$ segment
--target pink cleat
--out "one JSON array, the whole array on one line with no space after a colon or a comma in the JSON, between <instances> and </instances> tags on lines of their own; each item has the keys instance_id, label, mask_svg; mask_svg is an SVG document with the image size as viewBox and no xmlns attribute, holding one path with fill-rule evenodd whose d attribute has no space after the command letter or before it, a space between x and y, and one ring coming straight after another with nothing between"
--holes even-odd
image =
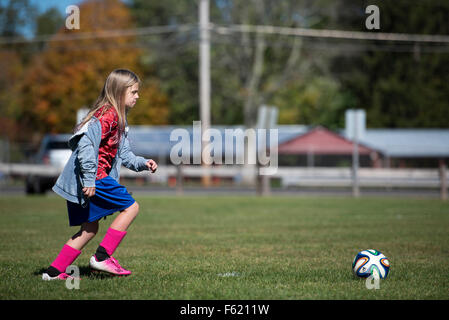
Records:
<instances>
[{"instance_id":1,"label":"pink cleat","mask_svg":"<svg viewBox=\"0 0 449 320\"><path fill-rule=\"evenodd\" d=\"M73 277L69 275L66 273L61 273L58 275L54 277L52 277L48 274L47 273L43 273L42 276L42 280L46 281L57 280L68 280L66 279L75 280L80 280L80 278Z\"/></svg>"},{"instance_id":2,"label":"pink cleat","mask_svg":"<svg viewBox=\"0 0 449 320\"><path fill-rule=\"evenodd\" d=\"M126 276L131 274L132 272L123 268L118 262L115 258L111 257L103 261L97 261L97 260L94 254L90 260L90 268L94 271L101 271L118 276Z\"/></svg>"}]
</instances>

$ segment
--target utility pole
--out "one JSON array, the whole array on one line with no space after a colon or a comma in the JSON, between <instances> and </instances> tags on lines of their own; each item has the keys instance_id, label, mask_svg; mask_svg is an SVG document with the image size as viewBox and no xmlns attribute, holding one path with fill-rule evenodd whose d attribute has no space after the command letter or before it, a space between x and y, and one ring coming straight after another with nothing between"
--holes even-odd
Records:
<instances>
[{"instance_id":1,"label":"utility pole","mask_svg":"<svg viewBox=\"0 0 449 320\"><path fill-rule=\"evenodd\" d=\"M210 98L211 94L210 69L210 36L209 13L209 0L200 0L199 9L199 29L200 33L199 50L199 70L200 90L199 94L200 106L200 118L202 126L202 136L210 127ZM210 177L208 173L203 175L202 181L204 186L210 186ZM203 150L204 146L202 140L201 159L203 160ZM202 163L205 167L204 161ZM209 141L205 142L209 144Z\"/></svg>"},{"instance_id":2,"label":"utility pole","mask_svg":"<svg viewBox=\"0 0 449 320\"><path fill-rule=\"evenodd\" d=\"M440 199L444 201L446 201L448 197L447 194L447 171L446 164L444 159L440 159L439 162L439 167L440 187Z\"/></svg>"}]
</instances>

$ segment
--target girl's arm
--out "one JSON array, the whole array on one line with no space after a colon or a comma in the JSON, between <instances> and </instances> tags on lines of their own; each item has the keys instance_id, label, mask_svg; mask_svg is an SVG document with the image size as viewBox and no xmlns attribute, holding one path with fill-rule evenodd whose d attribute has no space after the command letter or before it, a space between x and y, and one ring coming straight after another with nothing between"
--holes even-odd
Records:
<instances>
[{"instance_id":1,"label":"girl's arm","mask_svg":"<svg viewBox=\"0 0 449 320\"><path fill-rule=\"evenodd\" d=\"M123 140L123 145L122 149L120 153L120 157L122 160L122 164L127 168L137 172L150 169L147 165L148 160L140 156L136 156L131 150L129 145L129 141L127 137L123 136L124 142Z\"/></svg>"},{"instance_id":2,"label":"girl's arm","mask_svg":"<svg viewBox=\"0 0 449 320\"><path fill-rule=\"evenodd\" d=\"M96 155L92 141L84 134L78 142L78 156L77 156L80 166L80 177L81 183L84 188L90 188L95 187L95 183L97 167Z\"/></svg>"}]
</instances>

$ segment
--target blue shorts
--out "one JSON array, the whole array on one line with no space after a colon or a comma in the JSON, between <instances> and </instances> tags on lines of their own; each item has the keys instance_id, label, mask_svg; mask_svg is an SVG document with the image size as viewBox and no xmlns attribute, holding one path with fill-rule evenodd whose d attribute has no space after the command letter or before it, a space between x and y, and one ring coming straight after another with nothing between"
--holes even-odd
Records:
<instances>
[{"instance_id":1,"label":"blue shorts","mask_svg":"<svg viewBox=\"0 0 449 320\"><path fill-rule=\"evenodd\" d=\"M68 214L70 226L78 226L86 222L91 222L99 220L118 211L124 210L132 205L135 201L125 188L112 178L108 176L95 182L96 188L94 196L89 199L86 207L82 207L80 204L67 201Z\"/></svg>"}]
</instances>

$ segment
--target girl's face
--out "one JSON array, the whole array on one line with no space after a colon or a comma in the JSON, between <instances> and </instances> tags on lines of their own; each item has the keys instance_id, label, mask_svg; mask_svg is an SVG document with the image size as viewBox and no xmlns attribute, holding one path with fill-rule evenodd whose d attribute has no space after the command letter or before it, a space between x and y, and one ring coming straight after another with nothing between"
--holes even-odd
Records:
<instances>
[{"instance_id":1,"label":"girl's face","mask_svg":"<svg viewBox=\"0 0 449 320\"><path fill-rule=\"evenodd\" d=\"M139 97L138 93L139 87L139 83L136 83L132 86L127 88L125 95L125 106L129 108L133 108L137 101L137 100Z\"/></svg>"}]
</instances>

